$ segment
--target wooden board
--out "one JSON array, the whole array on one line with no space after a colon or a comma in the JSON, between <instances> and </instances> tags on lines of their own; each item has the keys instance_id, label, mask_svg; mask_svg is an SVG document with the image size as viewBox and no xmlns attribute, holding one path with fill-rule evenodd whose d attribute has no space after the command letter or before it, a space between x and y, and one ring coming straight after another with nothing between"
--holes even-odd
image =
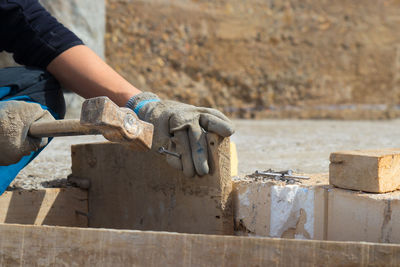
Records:
<instances>
[{"instance_id":1,"label":"wooden board","mask_svg":"<svg viewBox=\"0 0 400 267\"><path fill-rule=\"evenodd\" d=\"M175 266L291 266L400 266L400 245L346 242L316 241L263 238L185 234L158 232L149 232L122 230L71 228L63 227L14 225L8 225L0 224L0 266L7 266Z\"/></svg>"},{"instance_id":2,"label":"wooden board","mask_svg":"<svg viewBox=\"0 0 400 267\"><path fill-rule=\"evenodd\" d=\"M210 149L209 153L211 169L211 174L202 177L186 178L181 171L174 169L166 163L165 156L155 152L135 152L119 144L103 143L78 145L72 146L72 171L75 178L90 180L89 199L89 227L144 230L157 230L190 233L219 234L233 234L233 222L232 207L230 198L232 187L230 168L230 147L228 138L224 139L209 133L207 137Z\"/></svg>"},{"instance_id":3,"label":"wooden board","mask_svg":"<svg viewBox=\"0 0 400 267\"><path fill-rule=\"evenodd\" d=\"M348 151L332 153L330 156L329 179L330 184L346 189L358 190L368 192L381 193L394 191L400 187L400 149L382 149L380 150Z\"/></svg>"},{"instance_id":4,"label":"wooden board","mask_svg":"<svg viewBox=\"0 0 400 267\"><path fill-rule=\"evenodd\" d=\"M87 227L88 223L87 216L80 215L88 212L88 206L87 191L76 188L53 188L33 191L5 191L0 197L0 223L14 223L23 224L46 225L72 226L75 227Z\"/></svg>"}]
</instances>

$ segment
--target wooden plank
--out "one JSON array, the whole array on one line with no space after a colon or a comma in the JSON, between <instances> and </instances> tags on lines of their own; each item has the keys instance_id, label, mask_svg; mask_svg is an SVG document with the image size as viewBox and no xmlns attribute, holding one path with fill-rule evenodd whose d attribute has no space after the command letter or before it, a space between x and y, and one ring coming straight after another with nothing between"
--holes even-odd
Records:
<instances>
[{"instance_id":1,"label":"wooden plank","mask_svg":"<svg viewBox=\"0 0 400 267\"><path fill-rule=\"evenodd\" d=\"M14 223L23 224L46 225L53 225L79 227L87 227L88 223L87 217L80 214L88 212L88 204L87 191L76 188L51 188L42 190L32 191L20 190L4 192L0 197L0 223Z\"/></svg>"},{"instance_id":2,"label":"wooden plank","mask_svg":"<svg viewBox=\"0 0 400 267\"><path fill-rule=\"evenodd\" d=\"M158 232L144 232L140 231L38 226L0 224L0 266L343 266L400 266L400 245L368 243L321 241L297 240L207 235L185 234Z\"/></svg>"},{"instance_id":3,"label":"wooden plank","mask_svg":"<svg viewBox=\"0 0 400 267\"><path fill-rule=\"evenodd\" d=\"M380 150L347 151L332 153L330 157L329 179L330 183L340 188L364 191L366 192L381 193L394 191L400 187L400 149L382 149Z\"/></svg>"},{"instance_id":4,"label":"wooden plank","mask_svg":"<svg viewBox=\"0 0 400 267\"><path fill-rule=\"evenodd\" d=\"M186 178L181 172L171 167L166 163L165 156L155 152L135 152L119 144L103 143L78 145L72 146L72 171L75 178L90 180L89 197L89 227L97 227L123 229L173 231L188 233L223 234L233 234L233 221L232 208L230 196L232 188L232 184L230 172L230 150L229 139L223 139L210 133L207 137L210 149L209 154L211 161L211 174L203 177Z\"/></svg>"}]
</instances>

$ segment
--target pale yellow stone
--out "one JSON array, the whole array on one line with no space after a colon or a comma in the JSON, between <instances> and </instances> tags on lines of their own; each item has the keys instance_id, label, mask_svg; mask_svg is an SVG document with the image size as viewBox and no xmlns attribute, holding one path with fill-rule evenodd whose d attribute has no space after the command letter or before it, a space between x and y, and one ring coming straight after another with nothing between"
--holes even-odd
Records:
<instances>
[{"instance_id":1,"label":"pale yellow stone","mask_svg":"<svg viewBox=\"0 0 400 267\"><path fill-rule=\"evenodd\" d=\"M238 160L236 144L234 142L230 142L230 146L231 162L231 177L238 176Z\"/></svg>"},{"instance_id":2,"label":"pale yellow stone","mask_svg":"<svg viewBox=\"0 0 400 267\"><path fill-rule=\"evenodd\" d=\"M383 194L376 194L359 192L337 188L328 188L327 225L327 240L342 241L360 241L390 243L400 243L400 227L398 223L400 218L400 191Z\"/></svg>"},{"instance_id":3,"label":"pale yellow stone","mask_svg":"<svg viewBox=\"0 0 400 267\"><path fill-rule=\"evenodd\" d=\"M338 188L327 184L317 184L312 174L310 181L301 185L285 185L281 183L272 181L257 181L249 179L234 180L233 200L236 235L310 239L319 240L344 241L361 241L387 243L400 243L400 225L396 222L400 221L400 190L393 192L379 194L356 191ZM294 194L301 194L304 189L313 195L313 200L308 197L303 203L298 203L301 198L290 197ZM281 192L278 199L273 197L277 190ZM281 221L277 220L276 216L281 216ZM282 216L285 212L290 216ZM296 212L300 207L300 214ZM276 231L277 227L283 230ZM307 223L311 223L307 229ZM308 235L303 233L307 230ZM281 204L287 202L286 206Z\"/></svg>"},{"instance_id":4,"label":"pale yellow stone","mask_svg":"<svg viewBox=\"0 0 400 267\"><path fill-rule=\"evenodd\" d=\"M331 154L330 159L329 178L330 184L346 189L358 190L368 192L381 193L393 191L400 187L400 149L384 149L380 150L350 151L336 152Z\"/></svg>"}]
</instances>

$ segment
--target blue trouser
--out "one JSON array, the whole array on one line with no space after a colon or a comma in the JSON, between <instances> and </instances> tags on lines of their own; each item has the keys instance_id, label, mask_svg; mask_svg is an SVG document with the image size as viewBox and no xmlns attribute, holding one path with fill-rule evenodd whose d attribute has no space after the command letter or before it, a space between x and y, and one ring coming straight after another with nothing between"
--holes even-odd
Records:
<instances>
[{"instance_id":1,"label":"blue trouser","mask_svg":"<svg viewBox=\"0 0 400 267\"><path fill-rule=\"evenodd\" d=\"M0 69L0 101L7 101L14 100L39 103L42 107L44 109L48 110L56 119L60 119L64 118L65 112L65 104L63 94L59 84L48 72L38 69L22 67L14 67L12 68ZM36 157L42 150L34 152L27 156L24 156L18 163L7 166L0 166L0 195L4 192L20 171Z\"/></svg>"}]
</instances>

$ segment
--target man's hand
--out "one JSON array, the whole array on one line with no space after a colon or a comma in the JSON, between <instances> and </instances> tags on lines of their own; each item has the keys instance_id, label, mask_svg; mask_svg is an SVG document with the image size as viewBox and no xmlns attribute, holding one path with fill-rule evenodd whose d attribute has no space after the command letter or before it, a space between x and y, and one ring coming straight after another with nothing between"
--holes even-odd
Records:
<instances>
[{"instance_id":1,"label":"man's hand","mask_svg":"<svg viewBox=\"0 0 400 267\"><path fill-rule=\"evenodd\" d=\"M228 137L234 133L234 128L232 123L227 117L217 110L208 108L197 107L173 101L162 101L154 94L146 92L137 95L130 99L127 106L131 108L138 114L139 118L154 125L154 132L152 150L158 150L161 146L170 151L181 154L181 159L167 154L167 162L172 166L180 170L188 177L192 177L196 174L202 176L209 173L208 156L208 150L205 131L212 132L224 137Z\"/></svg>"},{"instance_id":2,"label":"man's hand","mask_svg":"<svg viewBox=\"0 0 400 267\"><path fill-rule=\"evenodd\" d=\"M28 136L29 127L33 122L41 120L55 120L48 111L42 109L40 105L35 103L29 103L21 101L5 101L0 103L0 166L5 166L17 163L23 156L28 155L33 151L36 151L46 145L48 141L47 138L35 138Z\"/></svg>"}]
</instances>

